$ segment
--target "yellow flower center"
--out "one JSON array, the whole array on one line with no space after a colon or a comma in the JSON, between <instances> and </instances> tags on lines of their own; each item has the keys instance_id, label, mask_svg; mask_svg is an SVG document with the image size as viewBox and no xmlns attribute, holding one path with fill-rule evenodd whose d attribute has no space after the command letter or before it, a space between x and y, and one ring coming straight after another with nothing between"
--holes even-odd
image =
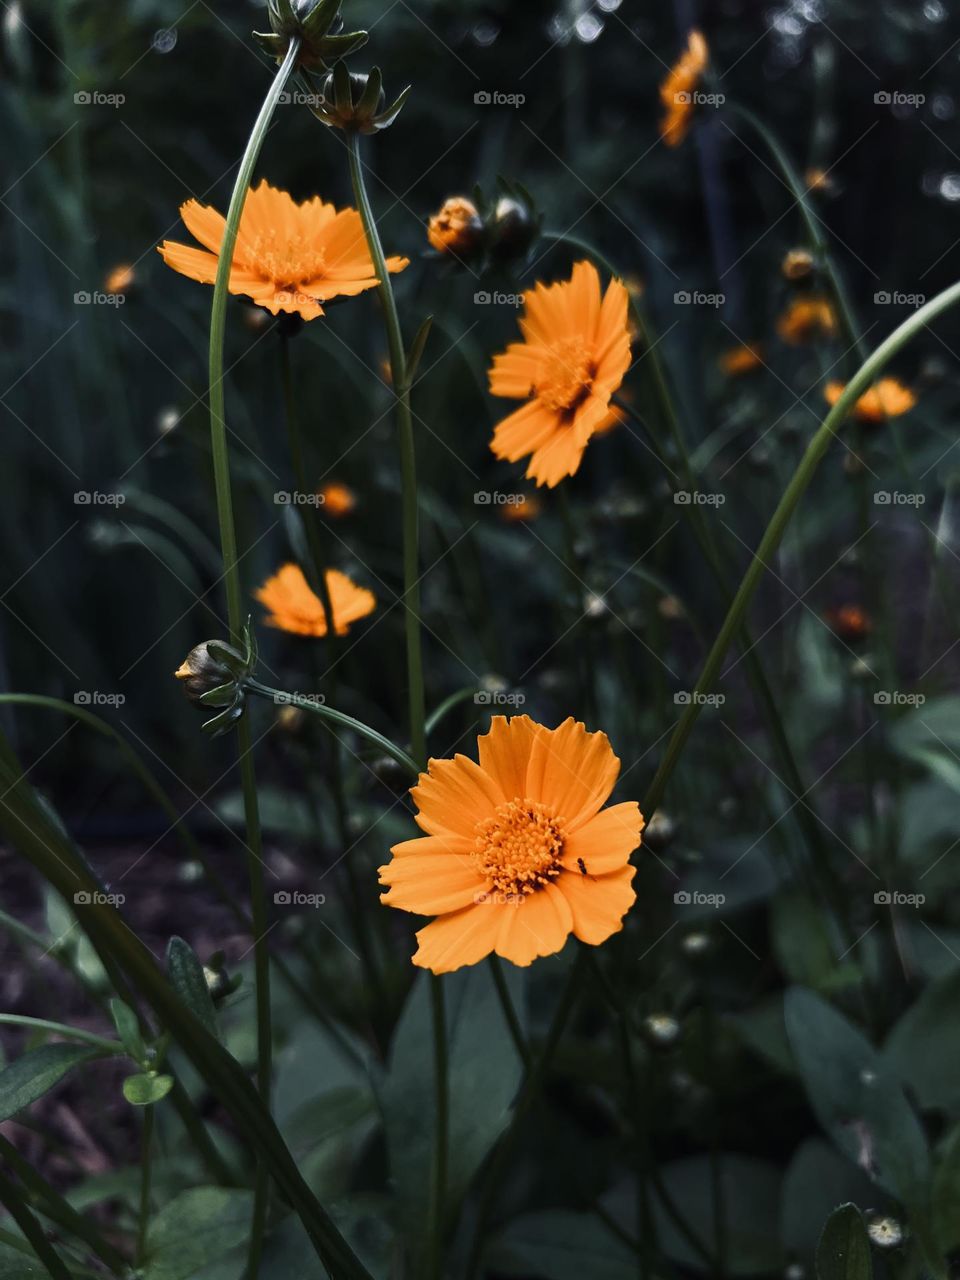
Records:
<instances>
[{"instance_id":1,"label":"yellow flower center","mask_svg":"<svg viewBox=\"0 0 960 1280\"><path fill-rule=\"evenodd\" d=\"M571 337L558 342L551 347L544 371L535 388L538 398L549 409L560 414L572 414L590 392L595 372L589 348L581 337Z\"/></svg>"},{"instance_id":2,"label":"yellow flower center","mask_svg":"<svg viewBox=\"0 0 960 1280\"><path fill-rule=\"evenodd\" d=\"M315 247L303 234L285 235L276 227L257 234L254 238L249 253L249 259L263 277L280 286L293 286L322 277L326 271L326 261L324 249Z\"/></svg>"},{"instance_id":3,"label":"yellow flower center","mask_svg":"<svg viewBox=\"0 0 960 1280\"><path fill-rule=\"evenodd\" d=\"M559 874L563 847L563 819L555 815L546 805L525 799L518 798L496 808L494 815L477 823L473 856L482 875L489 879L492 889L505 896L516 897L533 893Z\"/></svg>"}]
</instances>

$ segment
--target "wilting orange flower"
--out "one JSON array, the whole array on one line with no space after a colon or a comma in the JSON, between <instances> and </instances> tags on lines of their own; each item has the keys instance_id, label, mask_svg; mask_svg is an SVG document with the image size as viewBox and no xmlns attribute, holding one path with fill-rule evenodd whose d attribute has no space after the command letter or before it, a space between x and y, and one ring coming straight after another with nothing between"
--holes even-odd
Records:
<instances>
[{"instance_id":1,"label":"wilting orange flower","mask_svg":"<svg viewBox=\"0 0 960 1280\"><path fill-rule=\"evenodd\" d=\"M110 270L104 280L104 292L111 295L118 295L125 294L132 287L135 282L136 275L134 266L129 264L119 264Z\"/></svg>"},{"instance_id":2,"label":"wilting orange flower","mask_svg":"<svg viewBox=\"0 0 960 1280\"><path fill-rule=\"evenodd\" d=\"M709 60L709 50L705 39L699 30L692 30L689 35L687 46L660 86L660 97L665 113L661 121L660 132L663 141L670 146L678 146L687 134L691 125L694 109L694 93L700 82Z\"/></svg>"},{"instance_id":3,"label":"wilting orange flower","mask_svg":"<svg viewBox=\"0 0 960 1280\"><path fill-rule=\"evenodd\" d=\"M793 344L798 344L809 340L817 336L828 336L833 334L837 327L836 314L830 301L825 298L813 295L795 299L777 321L777 332L784 341Z\"/></svg>"},{"instance_id":4,"label":"wilting orange flower","mask_svg":"<svg viewBox=\"0 0 960 1280\"><path fill-rule=\"evenodd\" d=\"M507 503L501 507L502 518L509 523L524 523L536 518L541 514L542 508L541 500L534 494L520 496L520 501Z\"/></svg>"},{"instance_id":5,"label":"wilting orange flower","mask_svg":"<svg viewBox=\"0 0 960 1280\"><path fill-rule=\"evenodd\" d=\"M473 202L465 197L456 196L447 199L439 211L430 218L428 226L428 238L431 245L441 253L469 253L476 247L483 233L483 224L478 211Z\"/></svg>"},{"instance_id":6,"label":"wilting orange flower","mask_svg":"<svg viewBox=\"0 0 960 1280\"><path fill-rule=\"evenodd\" d=\"M270 612L266 624L285 631L302 635L320 637L328 633L322 600L312 590L299 566L288 562L255 592L255 596ZM372 592L353 583L344 573L329 568L325 574L336 635L348 634L350 624L370 614L376 608L376 600Z\"/></svg>"},{"instance_id":7,"label":"wilting orange flower","mask_svg":"<svg viewBox=\"0 0 960 1280\"><path fill-rule=\"evenodd\" d=\"M354 296L379 284L369 253L359 212L351 208L340 210L316 197L302 203L295 202L287 192L272 187L265 180L249 191L241 218L229 282L230 293L247 296L276 316L280 311L299 314L306 321L325 313L321 304L339 296ZM191 199L180 207L181 218L204 250L165 240L159 248L166 264L201 283L214 284L225 224L222 214ZM386 259L390 273L405 269L409 260L400 256Z\"/></svg>"},{"instance_id":8,"label":"wilting orange flower","mask_svg":"<svg viewBox=\"0 0 960 1280\"><path fill-rule=\"evenodd\" d=\"M332 517L337 518L350 514L356 506L356 499L352 490L346 485L336 482L331 482L321 488L318 496L322 498L324 512Z\"/></svg>"},{"instance_id":9,"label":"wilting orange flower","mask_svg":"<svg viewBox=\"0 0 960 1280\"><path fill-rule=\"evenodd\" d=\"M887 418L900 416L914 407L917 401L914 393L894 378L882 378L856 401L851 414L860 421L873 424L881 423ZM825 398L831 406L835 405L843 392L845 384L831 380L824 389Z\"/></svg>"},{"instance_id":10,"label":"wilting orange flower","mask_svg":"<svg viewBox=\"0 0 960 1280\"><path fill-rule=\"evenodd\" d=\"M495 430L490 448L498 458L514 461L531 454L526 477L551 488L578 469L586 444L608 411L611 396L618 389L630 365L630 343L627 327L627 290L620 280L612 280L602 298L599 275L591 263L584 261L574 265L571 280L548 286L540 283L525 295L525 313L519 324L525 340L496 355L489 371L490 392L499 397L528 400L526 404L503 420Z\"/></svg>"},{"instance_id":11,"label":"wilting orange flower","mask_svg":"<svg viewBox=\"0 0 960 1280\"><path fill-rule=\"evenodd\" d=\"M520 966L561 950L571 932L584 943L598 945L622 928L622 919L635 900L629 856L640 843L643 820L636 802L625 802L603 809L621 768L604 733L589 733L571 718L552 731L524 716L494 717L488 733L478 739L479 764L459 753L453 760L432 760L411 793L419 811L415 819L426 835L394 845L392 862L380 868L380 880L388 889L381 901L397 908L438 918L417 932L419 947L412 961L439 974L476 963L493 952Z\"/></svg>"},{"instance_id":12,"label":"wilting orange flower","mask_svg":"<svg viewBox=\"0 0 960 1280\"><path fill-rule=\"evenodd\" d=\"M868 615L859 605L847 604L828 610L825 615L826 622L838 636L847 641L854 641L862 639L872 631L872 622Z\"/></svg>"},{"instance_id":13,"label":"wilting orange flower","mask_svg":"<svg viewBox=\"0 0 960 1280\"><path fill-rule=\"evenodd\" d=\"M718 363L721 370L727 376L738 376L751 371L762 365L763 361L761 352L757 346L745 343L722 353L718 359Z\"/></svg>"}]
</instances>

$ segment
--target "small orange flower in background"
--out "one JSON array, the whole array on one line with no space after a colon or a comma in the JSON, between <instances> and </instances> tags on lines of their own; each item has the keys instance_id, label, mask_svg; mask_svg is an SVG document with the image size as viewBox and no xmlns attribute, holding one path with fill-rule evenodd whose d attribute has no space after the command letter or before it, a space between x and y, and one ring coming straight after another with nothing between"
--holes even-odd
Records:
<instances>
[{"instance_id":1,"label":"small orange flower in background","mask_svg":"<svg viewBox=\"0 0 960 1280\"><path fill-rule=\"evenodd\" d=\"M739 376L760 367L763 363L761 351L757 346L745 343L722 353L718 359L718 364L722 372L727 376L732 377Z\"/></svg>"},{"instance_id":2,"label":"small orange flower in background","mask_svg":"<svg viewBox=\"0 0 960 1280\"><path fill-rule=\"evenodd\" d=\"M447 199L439 211L430 218L428 226L428 239L433 248L442 253L470 253L478 244L483 234L483 224L476 206L470 199L458 196Z\"/></svg>"},{"instance_id":3,"label":"small orange flower in background","mask_svg":"<svg viewBox=\"0 0 960 1280\"><path fill-rule=\"evenodd\" d=\"M308 636L321 637L327 634L326 618L322 601L312 589L298 565L288 562L253 594L269 611L266 624L288 632ZM350 578L338 570L329 569L324 573L332 609L334 628L337 635L346 635L352 623L370 614L376 608L376 599L372 592L353 583Z\"/></svg>"},{"instance_id":4,"label":"small orange flower in background","mask_svg":"<svg viewBox=\"0 0 960 1280\"><path fill-rule=\"evenodd\" d=\"M805 174L805 180L808 190L818 192L829 192L833 187L833 181L827 172L821 168L809 168Z\"/></svg>"},{"instance_id":5,"label":"small orange flower in background","mask_svg":"<svg viewBox=\"0 0 960 1280\"><path fill-rule=\"evenodd\" d=\"M136 275L134 266L129 264L118 264L109 271L104 281L104 292L110 295L122 295L131 289L135 282Z\"/></svg>"},{"instance_id":6,"label":"small orange flower in background","mask_svg":"<svg viewBox=\"0 0 960 1280\"><path fill-rule=\"evenodd\" d=\"M842 639L846 641L856 641L865 638L872 630L872 623L866 612L859 605L847 604L827 611L824 618L833 631Z\"/></svg>"},{"instance_id":7,"label":"small orange flower in background","mask_svg":"<svg viewBox=\"0 0 960 1280\"><path fill-rule=\"evenodd\" d=\"M835 333L837 328L836 314L829 299L817 296L808 296L795 299L777 321L777 332L784 341L794 345L802 343L818 336L829 336Z\"/></svg>"},{"instance_id":8,"label":"small orange flower in background","mask_svg":"<svg viewBox=\"0 0 960 1280\"><path fill-rule=\"evenodd\" d=\"M478 739L479 764L459 753L453 760L432 760L411 794L417 806L416 822L427 835L394 845L392 861L380 869L384 903L417 914L438 917L419 931L414 964L440 973L475 964L493 952L521 967L563 948L571 932L583 942L597 946L622 928L622 919L635 900L630 854L639 846L644 823L636 802L625 802L603 809L619 774L620 764L603 732L590 733L571 718L552 731L525 716L493 717L489 732Z\"/></svg>"},{"instance_id":9,"label":"small orange flower in background","mask_svg":"<svg viewBox=\"0 0 960 1280\"><path fill-rule=\"evenodd\" d=\"M351 513L356 508L356 498L352 490L346 485L336 482L331 482L321 488L318 495L322 500L323 509L326 514L334 518L341 518Z\"/></svg>"},{"instance_id":10,"label":"small orange flower in background","mask_svg":"<svg viewBox=\"0 0 960 1280\"><path fill-rule=\"evenodd\" d=\"M495 356L488 374L491 394L528 402L505 419L496 428L490 447L498 458L513 461L531 455L526 477L550 488L578 470L587 442L609 410L611 396L618 389L631 363L630 342L627 326L628 293L621 281L613 279L603 296L596 267L585 261L575 264L570 281L550 285L538 284L525 295L525 312L519 323L524 339Z\"/></svg>"},{"instance_id":11,"label":"small orange flower in background","mask_svg":"<svg viewBox=\"0 0 960 1280\"><path fill-rule=\"evenodd\" d=\"M280 311L298 314L306 321L324 314L323 303L339 296L354 296L378 284L359 213L350 207L339 211L317 197L299 204L264 180L248 193L241 218L229 282L229 292L247 297L276 316ZM213 208L190 200L180 207L181 218L203 249L166 241L158 248L167 265L197 281L213 285L216 278L219 251L225 228L225 218ZM410 261L402 257L387 258L390 273L402 271Z\"/></svg>"},{"instance_id":12,"label":"small orange flower in background","mask_svg":"<svg viewBox=\"0 0 960 1280\"><path fill-rule=\"evenodd\" d=\"M542 511L542 502L535 494L530 495L520 495L520 501L507 503L500 508L503 519L508 523L525 523L538 517Z\"/></svg>"},{"instance_id":13,"label":"small orange flower in background","mask_svg":"<svg viewBox=\"0 0 960 1280\"><path fill-rule=\"evenodd\" d=\"M781 273L787 279L793 281L804 279L810 275L814 268L814 258L808 249L791 249L786 254L781 263Z\"/></svg>"},{"instance_id":14,"label":"small orange flower in background","mask_svg":"<svg viewBox=\"0 0 960 1280\"><path fill-rule=\"evenodd\" d=\"M882 378L856 401L852 410L852 416L864 423L878 424L891 417L896 417L906 413L914 407L917 401L916 395L895 378ZM832 406L836 404L843 392L845 384L831 380L824 389L825 400Z\"/></svg>"},{"instance_id":15,"label":"small orange flower in background","mask_svg":"<svg viewBox=\"0 0 960 1280\"><path fill-rule=\"evenodd\" d=\"M669 146L678 146L686 136L692 123L694 108L693 94L699 85L709 60L709 50L705 39L700 31L692 30L688 37L687 46L660 86L660 98L665 112L660 125L660 133L663 140Z\"/></svg>"}]
</instances>

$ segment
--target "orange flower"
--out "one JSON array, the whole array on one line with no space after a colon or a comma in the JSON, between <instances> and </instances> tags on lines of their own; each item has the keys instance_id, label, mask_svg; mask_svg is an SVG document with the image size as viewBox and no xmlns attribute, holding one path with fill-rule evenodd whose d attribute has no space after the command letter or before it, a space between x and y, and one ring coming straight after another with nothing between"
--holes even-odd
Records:
<instances>
[{"instance_id":1,"label":"orange flower","mask_svg":"<svg viewBox=\"0 0 960 1280\"><path fill-rule=\"evenodd\" d=\"M807 341L816 336L830 336L836 331L837 323L834 308L828 299L813 295L795 299L777 321L777 332L784 341L794 345Z\"/></svg>"},{"instance_id":2,"label":"orange flower","mask_svg":"<svg viewBox=\"0 0 960 1280\"><path fill-rule=\"evenodd\" d=\"M786 279L794 281L803 279L810 275L814 267L814 259L809 250L798 248L788 250L781 263L781 272Z\"/></svg>"},{"instance_id":3,"label":"orange flower","mask_svg":"<svg viewBox=\"0 0 960 1280\"><path fill-rule=\"evenodd\" d=\"M331 482L321 488L318 495L322 500L325 513L334 518L339 518L350 514L356 506L356 499L352 489L341 483Z\"/></svg>"},{"instance_id":4,"label":"orange flower","mask_svg":"<svg viewBox=\"0 0 960 1280\"><path fill-rule=\"evenodd\" d=\"M530 495L520 495L521 500L517 502L510 502L501 507L502 518L508 523L525 523L538 517L542 510L542 502L534 493Z\"/></svg>"},{"instance_id":5,"label":"orange flower","mask_svg":"<svg viewBox=\"0 0 960 1280\"><path fill-rule=\"evenodd\" d=\"M476 207L471 200L460 196L447 199L439 211L430 218L428 229L428 238L431 245L440 253L470 253L477 245L483 233L483 224Z\"/></svg>"},{"instance_id":6,"label":"orange flower","mask_svg":"<svg viewBox=\"0 0 960 1280\"><path fill-rule=\"evenodd\" d=\"M229 280L230 293L247 296L276 316L279 312L296 313L307 321L325 313L321 304L339 296L354 296L379 284L368 250L359 213L350 207L339 211L317 197L302 203L295 202L288 193L270 186L265 180L249 191L242 215ZM182 220L204 249L166 241L158 248L166 263L177 271L203 283L214 284L226 219L214 209L191 199L180 207ZM389 272L399 272L409 264L405 257L392 257L386 260Z\"/></svg>"},{"instance_id":7,"label":"orange flower","mask_svg":"<svg viewBox=\"0 0 960 1280\"><path fill-rule=\"evenodd\" d=\"M122 295L129 291L135 282L136 274L134 266L129 264L119 264L110 270L104 280L104 292L111 295Z\"/></svg>"},{"instance_id":8,"label":"orange flower","mask_svg":"<svg viewBox=\"0 0 960 1280\"><path fill-rule=\"evenodd\" d=\"M718 363L721 370L726 376L737 376L751 371L762 365L763 361L761 352L757 346L749 344L743 344L722 353L718 359Z\"/></svg>"},{"instance_id":9,"label":"orange flower","mask_svg":"<svg viewBox=\"0 0 960 1280\"><path fill-rule=\"evenodd\" d=\"M603 808L621 768L604 733L589 733L571 718L552 731L524 716L494 717L488 733L478 739L479 764L459 753L453 760L432 760L411 793L419 811L415 819L426 835L394 846L392 862L380 868L380 880L388 889L381 901L397 908L437 918L417 932L419 947L412 962L438 974L476 963L493 952L521 966L562 949L571 932L584 943L598 945L622 928L622 919L635 900L629 856L640 843L643 820L635 801Z\"/></svg>"},{"instance_id":10,"label":"orange flower","mask_svg":"<svg viewBox=\"0 0 960 1280\"><path fill-rule=\"evenodd\" d=\"M856 641L864 638L872 631L872 622L864 610L859 605L848 604L829 610L825 615L825 619L838 636L847 641Z\"/></svg>"},{"instance_id":11,"label":"orange flower","mask_svg":"<svg viewBox=\"0 0 960 1280\"><path fill-rule=\"evenodd\" d=\"M691 126L694 109L694 92L700 83L709 59L709 50L705 39L699 30L693 30L689 33L687 46L660 86L660 97L665 113L660 126L660 133L663 140L668 146L677 146L683 141Z\"/></svg>"},{"instance_id":12,"label":"orange flower","mask_svg":"<svg viewBox=\"0 0 960 1280\"><path fill-rule=\"evenodd\" d=\"M526 296L525 315L519 322L524 339L495 356L488 375L492 395L528 401L497 426L490 447L498 458L514 461L531 454L526 477L551 488L578 469L586 444L608 411L610 398L620 385L630 365L630 342L627 327L627 290L620 280L612 280L602 298L598 272L589 261L575 264L570 280L549 286L539 283Z\"/></svg>"},{"instance_id":13,"label":"orange flower","mask_svg":"<svg viewBox=\"0 0 960 1280\"><path fill-rule=\"evenodd\" d=\"M809 168L805 174L805 182L809 191L825 192L830 191L833 186L833 181L827 172L821 168Z\"/></svg>"},{"instance_id":14,"label":"orange flower","mask_svg":"<svg viewBox=\"0 0 960 1280\"><path fill-rule=\"evenodd\" d=\"M288 632L320 638L328 633L322 600L312 590L298 564L287 563L255 592L255 597L271 611L266 620L267 624ZM376 600L372 592L356 585L345 574L329 568L325 574L327 589L330 597L335 633L342 636L348 633L350 624L370 614L376 608Z\"/></svg>"},{"instance_id":15,"label":"orange flower","mask_svg":"<svg viewBox=\"0 0 960 1280\"><path fill-rule=\"evenodd\" d=\"M887 418L900 416L913 408L917 401L915 394L896 379L887 377L881 379L855 402L852 414L858 421L874 424L882 423ZM836 404L845 388L843 383L830 381L824 389L825 398L831 406Z\"/></svg>"}]
</instances>

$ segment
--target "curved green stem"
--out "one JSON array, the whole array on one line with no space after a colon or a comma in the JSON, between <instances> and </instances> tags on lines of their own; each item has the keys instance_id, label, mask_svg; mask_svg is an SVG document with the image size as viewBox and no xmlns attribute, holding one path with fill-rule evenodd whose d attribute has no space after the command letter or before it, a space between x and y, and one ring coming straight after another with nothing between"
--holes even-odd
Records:
<instances>
[{"instance_id":1,"label":"curved green stem","mask_svg":"<svg viewBox=\"0 0 960 1280\"><path fill-rule=\"evenodd\" d=\"M717 677L726 652L741 626L753 594L778 547L795 509L810 483L817 468L849 410L898 351L934 318L960 301L960 282L941 293L903 322L867 359L853 377L811 440L772 517L739 587L697 682L696 693L702 695L710 691ZM703 699L695 696L686 708L674 731L645 800L645 812L652 813L658 806L684 746L701 710Z\"/></svg>"},{"instance_id":2,"label":"curved green stem","mask_svg":"<svg viewBox=\"0 0 960 1280\"><path fill-rule=\"evenodd\" d=\"M54 1021L15 1014L0 1014L0 1025L9 1025L20 1026L34 1030L46 1030L91 1046L109 1055L120 1055L125 1053L124 1046L120 1043L95 1034Z\"/></svg>"},{"instance_id":3,"label":"curved green stem","mask_svg":"<svg viewBox=\"0 0 960 1280\"><path fill-rule=\"evenodd\" d=\"M456 691L445 698L428 716L425 723L425 732L428 737L439 725L452 709L476 695L477 685L470 685Z\"/></svg>"},{"instance_id":4,"label":"curved green stem","mask_svg":"<svg viewBox=\"0 0 960 1280\"><path fill-rule=\"evenodd\" d=\"M410 772L415 779L421 770L414 759L402 749L377 731L348 715L300 694L290 694L273 688L253 678L248 678L243 685L248 691L261 697L312 712L333 723L352 730L383 750Z\"/></svg>"}]
</instances>

